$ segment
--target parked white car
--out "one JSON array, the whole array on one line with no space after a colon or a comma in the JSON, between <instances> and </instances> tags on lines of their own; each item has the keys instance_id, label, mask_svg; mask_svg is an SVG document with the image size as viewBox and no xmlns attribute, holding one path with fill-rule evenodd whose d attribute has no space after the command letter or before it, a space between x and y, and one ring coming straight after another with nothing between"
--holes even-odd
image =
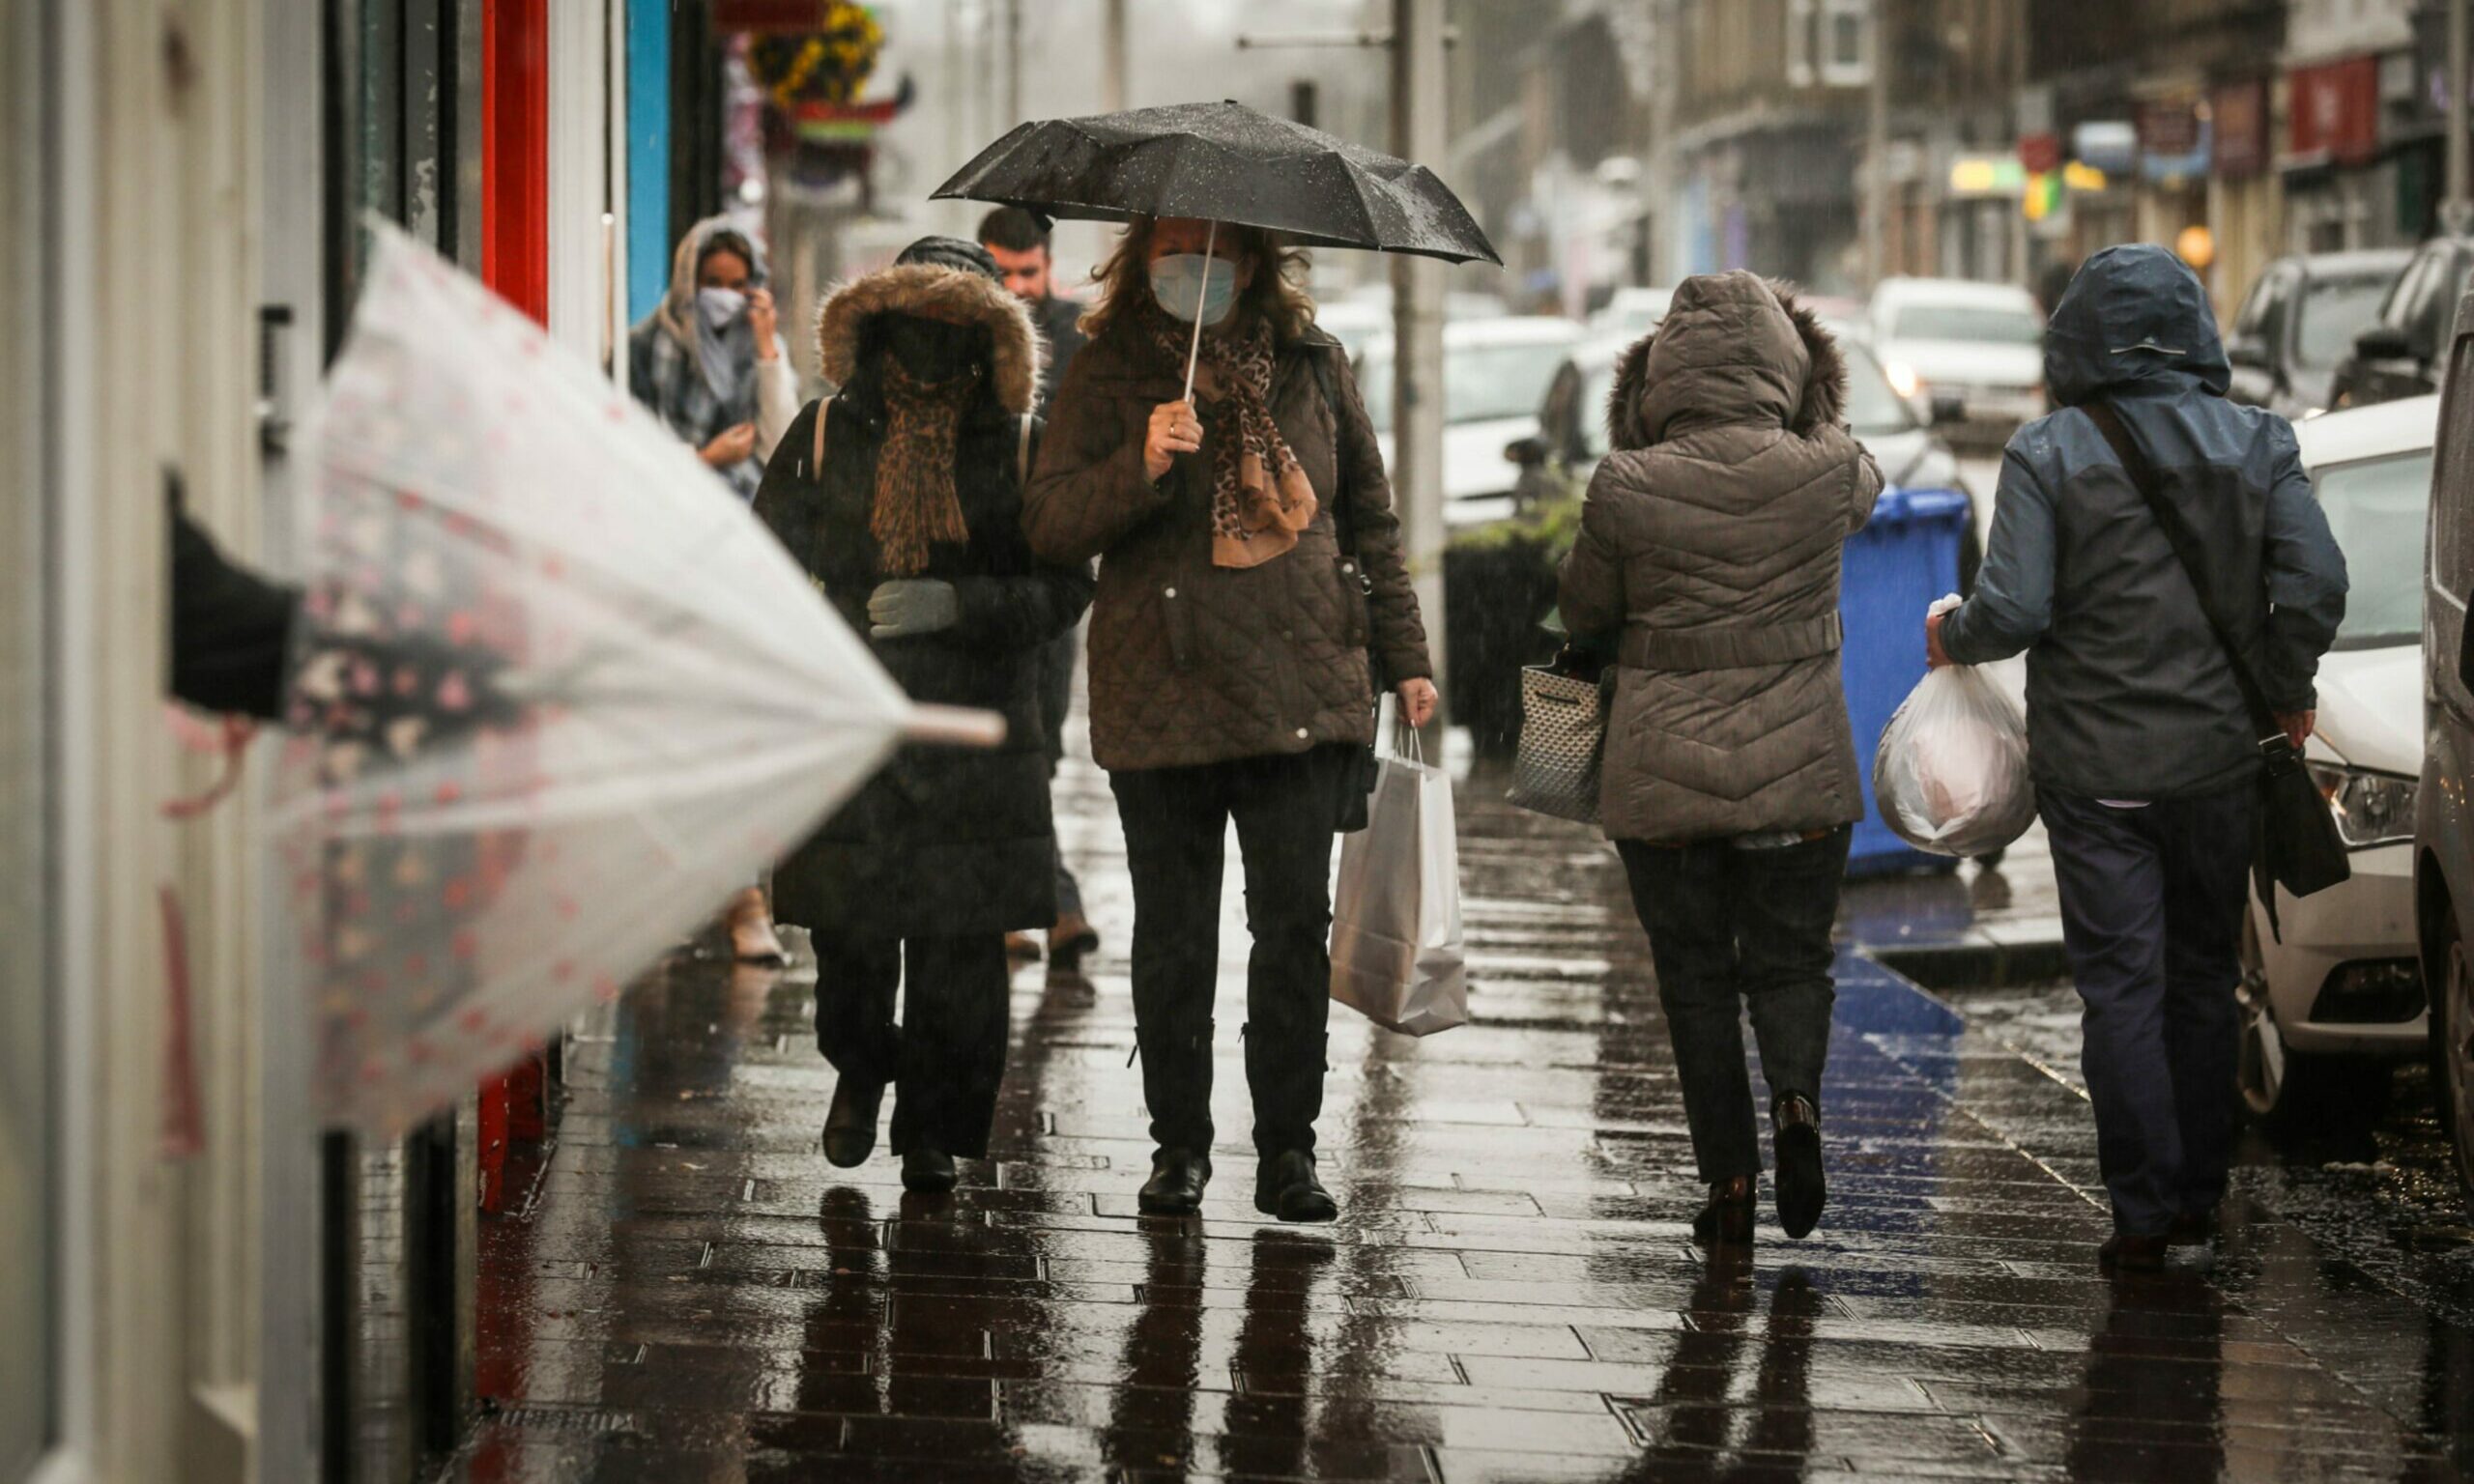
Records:
<instances>
[{"instance_id":1,"label":"parked white car","mask_svg":"<svg viewBox=\"0 0 2474 1484\"><path fill-rule=\"evenodd\" d=\"M1930 399L1962 409L1967 425L1998 440L2047 411L2042 356L2043 317L2029 293L2017 286L1968 280L1891 277L1878 285L1868 305L1874 343L1895 386L1913 400Z\"/></svg>"},{"instance_id":2,"label":"parked white car","mask_svg":"<svg viewBox=\"0 0 2474 1484\"><path fill-rule=\"evenodd\" d=\"M2302 455L2351 576L2347 612L2334 647L2321 663L2316 731L2305 754L2349 846L2352 880L2304 899L2279 894L2280 943L2255 897L2246 921L2238 1082L2251 1113L2287 1127L2329 1115L2361 1114L2379 1108L2395 1062L2423 1054L2427 1044L2426 999L2418 958L2413 872L2415 807L2423 764L2423 559L2439 397L2428 395L2322 416L2295 426Z\"/></svg>"},{"instance_id":3,"label":"parked white car","mask_svg":"<svg viewBox=\"0 0 2474 1484\"><path fill-rule=\"evenodd\" d=\"M1520 471L1505 454L1510 442L1538 436L1539 410L1555 373L1586 332L1576 322L1553 317L1508 316L1477 321L1448 320L1444 332L1444 484L1447 522L1455 527L1499 519L1513 513L1512 492ZM1395 459L1392 426L1393 341L1386 335L1369 341L1358 361L1358 376L1388 469Z\"/></svg>"},{"instance_id":4,"label":"parked white car","mask_svg":"<svg viewBox=\"0 0 2474 1484\"><path fill-rule=\"evenodd\" d=\"M1625 287L1615 291L1606 304L1589 316L1588 328L1592 335L1618 339L1627 343L1655 328L1669 311L1673 297L1672 289L1661 287Z\"/></svg>"}]
</instances>

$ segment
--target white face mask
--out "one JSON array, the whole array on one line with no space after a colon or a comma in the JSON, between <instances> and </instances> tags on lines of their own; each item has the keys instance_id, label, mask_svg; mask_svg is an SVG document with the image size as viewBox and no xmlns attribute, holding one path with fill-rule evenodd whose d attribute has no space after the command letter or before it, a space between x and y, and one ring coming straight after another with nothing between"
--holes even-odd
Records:
<instances>
[{"instance_id":1,"label":"white face mask","mask_svg":"<svg viewBox=\"0 0 2474 1484\"><path fill-rule=\"evenodd\" d=\"M745 293L733 289L708 286L700 288L697 293L697 301L700 313L708 327L716 330L723 329L744 313L748 301Z\"/></svg>"},{"instance_id":2,"label":"white face mask","mask_svg":"<svg viewBox=\"0 0 2474 1484\"><path fill-rule=\"evenodd\" d=\"M1224 319L1235 301L1237 287L1235 266L1224 258L1187 253L1165 255L1149 262L1149 274L1155 299L1167 313L1180 320L1213 326Z\"/></svg>"}]
</instances>

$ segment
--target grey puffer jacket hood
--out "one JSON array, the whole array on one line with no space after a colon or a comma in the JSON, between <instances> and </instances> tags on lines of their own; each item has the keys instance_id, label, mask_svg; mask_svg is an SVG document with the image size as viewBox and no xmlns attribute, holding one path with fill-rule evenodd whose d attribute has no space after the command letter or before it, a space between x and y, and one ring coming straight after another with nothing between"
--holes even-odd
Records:
<instances>
[{"instance_id":1,"label":"grey puffer jacket hood","mask_svg":"<svg viewBox=\"0 0 2474 1484\"><path fill-rule=\"evenodd\" d=\"M1834 340L1790 288L1740 271L1684 280L1659 328L1622 357L1608 411L1611 452L1593 476L1579 537L1561 573L1561 612L1569 632L1614 650L1620 665L1602 768L1601 822L1610 838L1675 843L1753 834L1822 831L1858 819L1863 806L1838 665L1840 549L1868 518L1883 482L1875 463L1841 423L1847 371Z\"/></svg>"}]
</instances>

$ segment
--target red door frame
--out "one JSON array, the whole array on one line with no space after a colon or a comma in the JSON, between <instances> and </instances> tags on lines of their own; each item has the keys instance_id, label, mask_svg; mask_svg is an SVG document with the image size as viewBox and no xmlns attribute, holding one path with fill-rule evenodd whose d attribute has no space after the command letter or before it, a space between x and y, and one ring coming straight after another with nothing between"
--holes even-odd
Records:
<instances>
[{"instance_id":1,"label":"red door frame","mask_svg":"<svg viewBox=\"0 0 2474 1484\"><path fill-rule=\"evenodd\" d=\"M537 322L546 325L548 306L548 124L549 0L481 0L481 278L486 285ZM504 1175L510 1136L541 1137L545 1077L538 1054L481 1089L478 1101L479 1205L483 1211L499 1212L505 1200Z\"/></svg>"}]
</instances>

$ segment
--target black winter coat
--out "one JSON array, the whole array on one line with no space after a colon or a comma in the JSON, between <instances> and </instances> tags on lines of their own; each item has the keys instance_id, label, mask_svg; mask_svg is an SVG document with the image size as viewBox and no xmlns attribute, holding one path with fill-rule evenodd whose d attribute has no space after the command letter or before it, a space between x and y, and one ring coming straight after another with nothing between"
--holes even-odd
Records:
<instances>
[{"instance_id":1,"label":"black winter coat","mask_svg":"<svg viewBox=\"0 0 2474 1484\"><path fill-rule=\"evenodd\" d=\"M1022 535L1016 468L1020 420L991 397L965 414L958 442L958 493L971 536L967 547L935 546L925 577L956 585L962 616L955 628L929 636L871 641L877 656L912 699L997 711L1007 720L1007 740L994 751L906 745L862 789L780 866L775 878L775 914L822 934L907 937L948 936L1049 927L1055 917L1048 758L1040 687L1042 646L1077 622L1092 593L1088 569L1039 562ZM857 633L868 634L867 601L885 574L868 523L884 421L876 377L865 367L830 405L822 480L808 471L819 403L795 418L766 469L755 506Z\"/></svg>"}]
</instances>

